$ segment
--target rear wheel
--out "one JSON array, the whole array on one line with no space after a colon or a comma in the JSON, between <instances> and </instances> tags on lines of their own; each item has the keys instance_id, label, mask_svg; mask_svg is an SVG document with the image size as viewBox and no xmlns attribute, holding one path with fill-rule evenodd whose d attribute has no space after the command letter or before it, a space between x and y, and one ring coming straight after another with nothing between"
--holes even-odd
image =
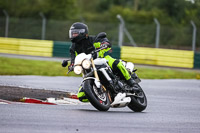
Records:
<instances>
[{"instance_id":1,"label":"rear wheel","mask_svg":"<svg viewBox=\"0 0 200 133\"><path fill-rule=\"evenodd\" d=\"M107 111L110 107L110 103L107 93L103 88L102 86L99 88L95 87L97 86L95 85L93 80L86 80L84 83L84 87L83 85L85 93L88 99L93 106L100 111Z\"/></svg>"},{"instance_id":2,"label":"rear wheel","mask_svg":"<svg viewBox=\"0 0 200 133\"><path fill-rule=\"evenodd\" d=\"M132 95L130 96L131 100L131 101L128 106L130 109L136 112L140 112L146 109L147 105L147 99L145 94L141 87L138 85L139 89L140 87L140 92L136 93L134 94L136 95Z\"/></svg>"}]
</instances>

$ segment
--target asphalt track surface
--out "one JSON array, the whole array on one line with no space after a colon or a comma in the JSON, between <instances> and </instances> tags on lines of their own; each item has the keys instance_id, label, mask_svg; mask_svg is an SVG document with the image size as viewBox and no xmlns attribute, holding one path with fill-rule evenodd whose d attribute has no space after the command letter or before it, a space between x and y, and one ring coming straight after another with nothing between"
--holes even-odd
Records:
<instances>
[{"instance_id":1,"label":"asphalt track surface","mask_svg":"<svg viewBox=\"0 0 200 133\"><path fill-rule=\"evenodd\" d=\"M109 133L123 133L128 132L142 133L146 132L151 133L161 132L174 133L200 133L200 80L145 80L143 79L141 84L147 96L148 102L148 107L141 113L132 112L129 108L112 108L106 112L99 112L94 107L89 104L81 105L49 105L27 104L21 104L17 103L11 104L0 104L0 133L56 133L76 132L86 133L90 132ZM34 76L0 76L0 85L11 86L18 86L28 88L32 88L52 90L67 91L77 92L81 78L67 77L56 77Z\"/></svg>"}]
</instances>

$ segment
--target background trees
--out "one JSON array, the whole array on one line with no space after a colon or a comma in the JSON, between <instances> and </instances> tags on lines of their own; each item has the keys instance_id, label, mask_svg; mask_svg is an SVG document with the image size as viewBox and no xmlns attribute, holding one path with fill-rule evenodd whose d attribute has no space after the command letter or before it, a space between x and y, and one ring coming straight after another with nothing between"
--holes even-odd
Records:
<instances>
[{"instance_id":1,"label":"background trees","mask_svg":"<svg viewBox=\"0 0 200 133\"><path fill-rule=\"evenodd\" d=\"M183 0L124 0L94 0L96 1L88 0L56 0L58 1L52 0L0 0L0 8L1 10L5 9L11 16L24 18L25 17L38 17L38 12L43 12L47 18L52 19L62 20L73 19L81 19L92 21L116 21L112 18L118 13L122 15L126 21L131 22L139 22L148 23L150 18L156 17L161 18L162 21L170 24L174 23L185 24L188 19L193 19L196 21L200 21L196 18L200 17L200 1L196 0L196 3L192 4L191 2ZM3 12L0 12L0 15L3 16ZM107 19L100 19L105 18Z\"/></svg>"},{"instance_id":2,"label":"background trees","mask_svg":"<svg viewBox=\"0 0 200 133\"><path fill-rule=\"evenodd\" d=\"M14 17L20 19L30 18L33 19L42 19L39 15L40 12L43 12L45 16L48 20L52 20L48 24L52 24L48 29L50 33L52 29L56 30L55 22L59 26L58 21L62 21L62 25L64 25L65 21L81 21L89 23L99 23L111 25L116 25L120 22L116 19L116 15L119 14L123 17L132 35L141 46L148 44L149 45L154 43L154 38L155 26L153 19L157 18L162 25L161 30L161 38L162 36L161 44L166 45L172 45L174 44L182 46L187 46L191 41L192 28L190 24L190 20L193 20L198 28L200 25L200 0L195 0L194 4L188 1L182 0L0 0L0 19L5 17L2 10L5 10L9 13L10 17ZM200 46L200 41L197 36L197 42ZM112 30L107 32L111 33L110 34L115 32ZM62 35L56 34L58 36L66 36ZM112 38L117 38L112 35L111 39ZM1 19L0 23L4 23ZM65 40L63 39L55 39L58 40Z\"/></svg>"}]
</instances>

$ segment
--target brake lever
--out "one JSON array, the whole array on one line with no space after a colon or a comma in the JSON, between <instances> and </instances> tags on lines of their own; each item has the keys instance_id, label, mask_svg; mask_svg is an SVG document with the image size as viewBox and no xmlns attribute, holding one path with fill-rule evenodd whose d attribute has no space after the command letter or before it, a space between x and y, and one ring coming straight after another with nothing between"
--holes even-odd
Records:
<instances>
[{"instance_id":1,"label":"brake lever","mask_svg":"<svg viewBox=\"0 0 200 133\"><path fill-rule=\"evenodd\" d=\"M68 74L73 70L70 70L66 73Z\"/></svg>"},{"instance_id":2,"label":"brake lever","mask_svg":"<svg viewBox=\"0 0 200 133\"><path fill-rule=\"evenodd\" d=\"M94 51L92 51L92 54L96 53L94 52L99 52L99 51L107 48L107 46L103 46L98 49Z\"/></svg>"},{"instance_id":3,"label":"brake lever","mask_svg":"<svg viewBox=\"0 0 200 133\"><path fill-rule=\"evenodd\" d=\"M73 71L73 68L75 67L71 67L68 71L67 74L68 74Z\"/></svg>"}]
</instances>

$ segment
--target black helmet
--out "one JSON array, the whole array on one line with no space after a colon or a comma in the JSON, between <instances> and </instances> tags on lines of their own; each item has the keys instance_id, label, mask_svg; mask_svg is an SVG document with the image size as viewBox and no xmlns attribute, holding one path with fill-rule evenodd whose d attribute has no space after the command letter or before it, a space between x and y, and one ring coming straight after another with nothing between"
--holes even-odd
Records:
<instances>
[{"instance_id":1,"label":"black helmet","mask_svg":"<svg viewBox=\"0 0 200 133\"><path fill-rule=\"evenodd\" d=\"M88 26L86 24L78 22L77 22L73 24L72 25L70 28L69 33L69 37L71 40L71 41L76 43L82 40L83 39L87 38L88 34Z\"/></svg>"}]
</instances>

